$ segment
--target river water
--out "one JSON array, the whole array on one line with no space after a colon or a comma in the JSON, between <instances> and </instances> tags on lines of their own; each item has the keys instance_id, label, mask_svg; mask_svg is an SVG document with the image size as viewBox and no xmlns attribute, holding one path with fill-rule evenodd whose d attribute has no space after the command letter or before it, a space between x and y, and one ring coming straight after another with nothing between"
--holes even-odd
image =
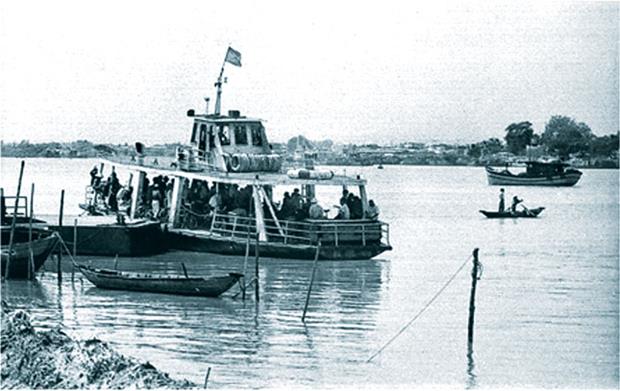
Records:
<instances>
[{"instance_id":1,"label":"river water","mask_svg":"<svg viewBox=\"0 0 620 391\"><path fill-rule=\"evenodd\" d=\"M390 242L395 249L369 261L320 262L305 324L300 322L313 262L260 259L260 301L234 299L235 288L221 299L195 298L99 290L77 276L73 284L67 271L60 286L49 262L36 282L9 281L2 284L2 299L19 308L29 308L36 326L47 328L63 325L74 338L99 337L125 354L147 361L176 377L203 383L207 368L212 367L209 388L314 387L436 386L463 387L619 388L619 187L617 170L585 170L581 181L572 188L506 187L507 199L518 193L528 207L546 206L539 219L487 220L477 210L497 208L498 187L487 186L484 168L387 166L382 170L372 167L347 167L347 174L360 173L369 180L368 192L381 208L381 218L390 224ZM36 183L35 214L57 214L60 190L66 189L65 214L77 214L93 160L27 159L23 189L29 194L31 181ZM219 274L243 269L243 258L175 251L149 258L120 258L118 268L132 270L152 269L162 273L180 273L180 261L185 263L191 275ZM421 311L478 246L484 270L477 287L475 337L472 361L467 358L467 330L471 261L425 312L370 362L366 361ZM18 159L2 158L1 175L6 194L15 194L19 165ZM93 264L112 265L112 259L92 258ZM319 199L325 206L337 203L337 191L331 199ZM121 180L128 178L121 169Z\"/></svg>"}]
</instances>

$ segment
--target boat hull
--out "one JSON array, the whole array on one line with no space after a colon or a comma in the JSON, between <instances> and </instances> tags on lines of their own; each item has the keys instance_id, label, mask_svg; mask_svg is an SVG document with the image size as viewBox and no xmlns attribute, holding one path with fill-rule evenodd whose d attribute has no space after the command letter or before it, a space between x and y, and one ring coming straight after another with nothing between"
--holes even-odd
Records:
<instances>
[{"instance_id":1,"label":"boat hull","mask_svg":"<svg viewBox=\"0 0 620 391\"><path fill-rule=\"evenodd\" d=\"M488 218L535 218L546 208L542 207L520 211L513 213L509 211L500 212L480 210L480 212Z\"/></svg>"},{"instance_id":2,"label":"boat hull","mask_svg":"<svg viewBox=\"0 0 620 391\"><path fill-rule=\"evenodd\" d=\"M13 279L28 278L30 258L30 247L28 243L28 229L24 228L17 228L15 232L15 242L13 246L9 265L8 276L5 276L6 269L6 265L9 260L9 241L10 229L2 229L1 264L1 276ZM55 247L59 239L51 232L41 229L33 229L33 236L32 247L34 263L34 272L39 270Z\"/></svg>"},{"instance_id":3,"label":"boat hull","mask_svg":"<svg viewBox=\"0 0 620 391\"><path fill-rule=\"evenodd\" d=\"M515 175L511 173L498 171L490 167L486 167L487 178L489 185L520 186L572 186L576 184L582 176L581 172L576 170L557 175L543 176L527 176Z\"/></svg>"},{"instance_id":4,"label":"boat hull","mask_svg":"<svg viewBox=\"0 0 620 391\"><path fill-rule=\"evenodd\" d=\"M78 255L125 256L137 256L157 254L163 252L166 248L163 237L160 224L156 222L145 221L136 223L129 223L124 225L116 224L77 225L77 244L76 249ZM73 248L74 226L50 226L52 230L58 231L66 242L69 248Z\"/></svg>"},{"instance_id":5,"label":"boat hull","mask_svg":"<svg viewBox=\"0 0 620 391\"><path fill-rule=\"evenodd\" d=\"M225 237L208 233L191 232L187 230L174 230L167 232L167 241L172 248L189 251L206 252L229 255L245 255L247 239L234 237ZM372 258L385 251L392 250L391 246L378 242L373 242L365 245L357 244L322 245L319 254L319 259L326 260L363 260ZM299 244L286 244L279 242L259 242L259 251L261 256L277 258L312 260L316 254L316 246ZM251 240L250 247L251 255L255 250L255 243Z\"/></svg>"},{"instance_id":6,"label":"boat hull","mask_svg":"<svg viewBox=\"0 0 620 391\"><path fill-rule=\"evenodd\" d=\"M106 289L169 294L189 296L215 297L219 296L234 286L242 275L235 273L231 273L227 276L221 276L206 278L192 278L160 276L154 276L146 274L121 272L107 269L96 269L83 265L77 265L80 272L94 285L99 288Z\"/></svg>"}]
</instances>

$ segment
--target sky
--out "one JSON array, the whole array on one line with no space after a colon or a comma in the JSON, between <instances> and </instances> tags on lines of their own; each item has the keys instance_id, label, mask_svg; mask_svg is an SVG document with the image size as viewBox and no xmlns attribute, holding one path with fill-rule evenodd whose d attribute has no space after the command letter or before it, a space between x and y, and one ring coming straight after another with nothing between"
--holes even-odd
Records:
<instances>
[{"instance_id":1,"label":"sky","mask_svg":"<svg viewBox=\"0 0 620 391\"><path fill-rule=\"evenodd\" d=\"M509 123L529 120L538 134L552 115L565 115L587 124L597 136L619 131L618 45L619 41L619 2L475 2L429 1L416 4L406 1L191 1L6 1L0 2L0 123L3 142L26 140L33 142L87 140L104 143L142 143L188 142L192 121L186 115L187 109L205 110L204 96L210 96L213 111L216 82L228 45L242 53L242 67L226 64L222 111L237 109L244 115L264 119L270 141L281 142L300 134L314 140L329 139L340 142L392 144L407 141L475 142L492 137L502 138Z\"/></svg>"}]
</instances>

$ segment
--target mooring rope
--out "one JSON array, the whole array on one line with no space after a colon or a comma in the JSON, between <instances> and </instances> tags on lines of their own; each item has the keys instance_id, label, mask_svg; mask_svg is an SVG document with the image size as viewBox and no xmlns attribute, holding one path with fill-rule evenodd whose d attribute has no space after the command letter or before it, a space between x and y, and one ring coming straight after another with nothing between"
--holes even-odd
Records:
<instances>
[{"instance_id":1,"label":"mooring rope","mask_svg":"<svg viewBox=\"0 0 620 391\"><path fill-rule=\"evenodd\" d=\"M61 235L56 232L55 234L59 240L58 243L62 244L67 254L70 258L74 266L78 266L78 265L71 253Z\"/></svg>"},{"instance_id":2,"label":"mooring rope","mask_svg":"<svg viewBox=\"0 0 620 391\"><path fill-rule=\"evenodd\" d=\"M470 255L465 261L448 280L439 290L425 305L407 324L400 329L398 333L389 340L376 352L366 361L368 363L374 359L378 355L388 346L410 326L416 320L422 315L439 296L448 286L456 277L460 272L472 258Z\"/></svg>"}]
</instances>

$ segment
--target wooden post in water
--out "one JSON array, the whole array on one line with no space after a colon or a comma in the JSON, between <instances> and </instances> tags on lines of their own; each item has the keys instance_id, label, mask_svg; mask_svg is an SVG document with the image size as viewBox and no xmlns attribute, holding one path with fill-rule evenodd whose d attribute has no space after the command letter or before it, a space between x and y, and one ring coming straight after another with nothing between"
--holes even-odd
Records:
<instances>
[{"instance_id":1,"label":"wooden post in water","mask_svg":"<svg viewBox=\"0 0 620 391\"><path fill-rule=\"evenodd\" d=\"M208 367L208 369L206 373L204 385L204 389L207 389L208 385L208 382L211 370L211 367Z\"/></svg>"},{"instance_id":2,"label":"wooden post in water","mask_svg":"<svg viewBox=\"0 0 620 391\"><path fill-rule=\"evenodd\" d=\"M14 233L16 224L17 216L17 212L19 204L19 197L20 195L25 161L21 161L17 192L15 200L13 215L10 232L9 245L9 251L6 264L5 271L5 278L8 279L9 277L9 268L12 255L14 237Z\"/></svg>"},{"instance_id":3,"label":"wooden post in water","mask_svg":"<svg viewBox=\"0 0 620 391\"><path fill-rule=\"evenodd\" d=\"M5 218L6 208L5 208L4 189L2 188L0 188L0 219L4 220Z\"/></svg>"},{"instance_id":4,"label":"wooden post in water","mask_svg":"<svg viewBox=\"0 0 620 391\"><path fill-rule=\"evenodd\" d=\"M259 302L259 237L260 233L256 233L255 254L255 294L256 302Z\"/></svg>"},{"instance_id":5,"label":"wooden post in water","mask_svg":"<svg viewBox=\"0 0 620 391\"><path fill-rule=\"evenodd\" d=\"M317 267L320 250L321 242L320 244L320 240L317 245L314 261L313 266L310 283L309 285L306 299L303 313L302 318L302 322L305 322L305 318L310 297L313 284L315 277L316 269Z\"/></svg>"},{"instance_id":6,"label":"wooden post in water","mask_svg":"<svg viewBox=\"0 0 620 391\"><path fill-rule=\"evenodd\" d=\"M181 262L181 264L185 277L189 279L189 278L186 267L183 262L182 264Z\"/></svg>"},{"instance_id":7,"label":"wooden post in water","mask_svg":"<svg viewBox=\"0 0 620 391\"><path fill-rule=\"evenodd\" d=\"M62 188L61 195L60 203L59 220L58 224L59 228L59 232L63 231L62 230L63 222L64 204L64 200L65 190L63 189ZM57 255L57 277L59 282L63 281L62 280L62 271L61 267L62 257L62 248L61 248Z\"/></svg>"},{"instance_id":8,"label":"wooden post in water","mask_svg":"<svg viewBox=\"0 0 620 391\"><path fill-rule=\"evenodd\" d=\"M479 249L475 248L473 251L473 267L471 277L472 275L472 281L470 298L469 309L468 334L468 351L471 352L473 347L474 325L475 301L476 288L477 282L479 278L478 273L479 268L478 253Z\"/></svg>"},{"instance_id":9,"label":"wooden post in water","mask_svg":"<svg viewBox=\"0 0 620 391\"><path fill-rule=\"evenodd\" d=\"M78 218L74 219L73 234L73 257L75 258L77 254L77 219ZM75 267L73 261L72 263L71 278L72 282L74 281Z\"/></svg>"},{"instance_id":10,"label":"wooden post in water","mask_svg":"<svg viewBox=\"0 0 620 391\"><path fill-rule=\"evenodd\" d=\"M32 234L33 212L33 201L35 186L34 182L31 185L30 201L29 214L29 254L28 275L28 279L33 279L35 274L34 258L34 254L32 246Z\"/></svg>"},{"instance_id":11,"label":"wooden post in water","mask_svg":"<svg viewBox=\"0 0 620 391\"><path fill-rule=\"evenodd\" d=\"M250 235L249 231L248 231L246 243L245 255L244 259L243 270L243 275L242 280L243 282L241 286L242 288L242 300L246 300L246 277L245 277L247 273L247 264L249 256L250 246Z\"/></svg>"}]
</instances>

